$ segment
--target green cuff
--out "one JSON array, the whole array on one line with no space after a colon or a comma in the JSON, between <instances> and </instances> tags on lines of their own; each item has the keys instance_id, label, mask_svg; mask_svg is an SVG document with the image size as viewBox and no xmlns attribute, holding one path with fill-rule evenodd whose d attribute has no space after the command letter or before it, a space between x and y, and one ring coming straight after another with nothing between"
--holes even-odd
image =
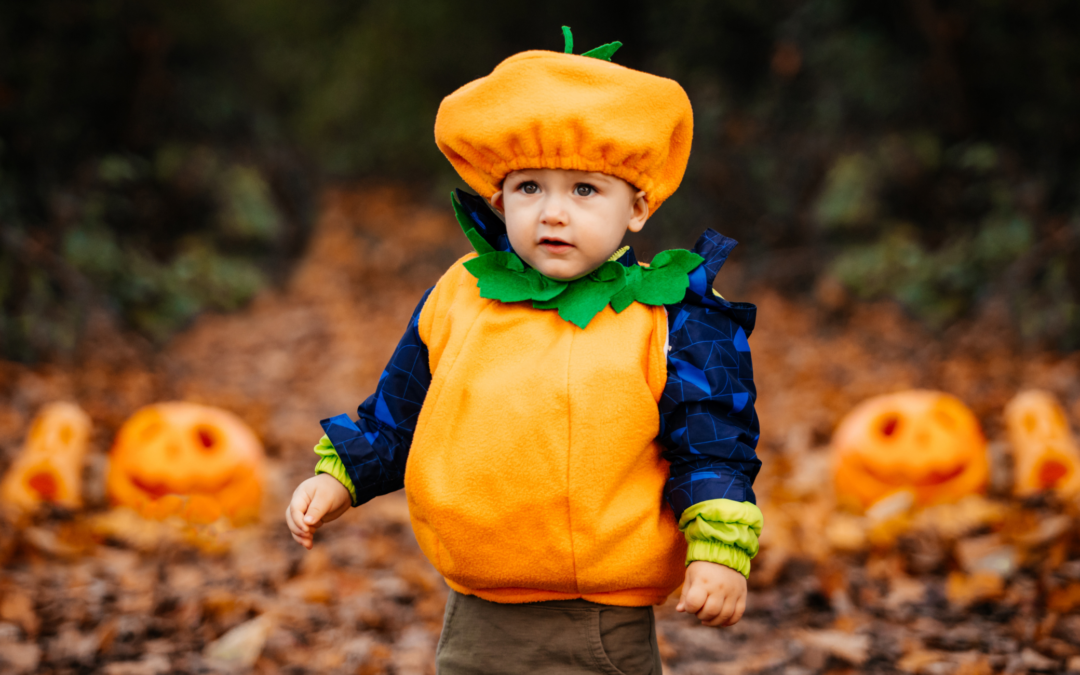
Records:
<instances>
[{"instance_id":1,"label":"green cuff","mask_svg":"<svg viewBox=\"0 0 1080 675\"><path fill-rule=\"evenodd\" d=\"M750 559L757 554L759 547L758 539L763 523L763 517L759 508L752 503L721 499L715 499L695 504L685 510L680 518L679 526L688 542L687 564L698 559L725 565L747 576L750 570Z\"/></svg>"},{"instance_id":2,"label":"green cuff","mask_svg":"<svg viewBox=\"0 0 1080 675\"><path fill-rule=\"evenodd\" d=\"M750 557L746 552L739 548L718 542L699 540L689 541L687 552L686 564L696 561L705 561L724 565L740 573L748 578L751 568Z\"/></svg>"},{"instance_id":3,"label":"green cuff","mask_svg":"<svg viewBox=\"0 0 1080 675\"><path fill-rule=\"evenodd\" d=\"M321 457L315 467L315 474L327 473L344 485L350 493L353 507L357 505L356 489L332 443L327 436L323 436L314 448L314 452Z\"/></svg>"}]
</instances>

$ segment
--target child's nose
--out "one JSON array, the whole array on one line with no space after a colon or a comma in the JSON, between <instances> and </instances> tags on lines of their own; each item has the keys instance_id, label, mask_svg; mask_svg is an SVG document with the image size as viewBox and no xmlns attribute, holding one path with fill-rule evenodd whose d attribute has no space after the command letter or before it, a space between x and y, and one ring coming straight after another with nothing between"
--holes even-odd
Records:
<instances>
[{"instance_id":1,"label":"child's nose","mask_svg":"<svg viewBox=\"0 0 1080 675\"><path fill-rule=\"evenodd\" d=\"M565 205L564 200L558 196L552 195L545 200L541 214L541 223L547 225L566 225L568 222L568 214Z\"/></svg>"}]
</instances>

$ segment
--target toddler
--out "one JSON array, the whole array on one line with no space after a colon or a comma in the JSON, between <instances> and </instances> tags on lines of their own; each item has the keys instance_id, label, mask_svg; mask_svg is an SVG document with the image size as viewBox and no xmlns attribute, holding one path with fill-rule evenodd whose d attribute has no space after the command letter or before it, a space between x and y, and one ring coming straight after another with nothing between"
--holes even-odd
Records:
<instances>
[{"instance_id":1,"label":"toddler","mask_svg":"<svg viewBox=\"0 0 1080 675\"><path fill-rule=\"evenodd\" d=\"M343 414L324 421L315 474L296 489L285 517L294 539L310 550L315 529L372 498L404 487L418 544L451 588L436 658L439 673L661 673L652 608L683 584L677 610L695 614L707 626L730 626L743 615L750 561L757 551L762 519L751 486L761 464L755 455L758 431L748 338L755 322L754 305L726 301L712 290L712 282L735 242L708 229L692 250L664 251L644 266L621 241L627 231L636 232L681 183L690 149L693 117L688 97L676 82L610 63L616 42L582 55L529 50L502 61L490 75L465 85L441 102L435 126L436 143L460 175L483 199L455 190L453 208L475 251L456 262L421 300L373 395L359 407L356 421Z\"/></svg>"}]
</instances>

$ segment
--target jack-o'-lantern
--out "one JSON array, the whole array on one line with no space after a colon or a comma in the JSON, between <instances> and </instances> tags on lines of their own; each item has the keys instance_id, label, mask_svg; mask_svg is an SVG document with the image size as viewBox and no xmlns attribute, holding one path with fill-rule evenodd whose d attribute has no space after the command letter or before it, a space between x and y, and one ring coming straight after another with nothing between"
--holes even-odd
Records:
<instances>
[{"instance_id":1,"label":"jack-o'-lantern","mask_svg":"<svg viewBox=\"0 0 1080 675\"><path fill-rule=\"evenodd\" d=\"M865 509L883 498L901 491L911 492L916 505L953 502L969 494L984 491L988 476L987 442L974 414L958 399L945 393L925 390L911 390L873 398L858 405L840 422L832 441L835 489L839 501L846 506Z\"/></svg>"},{"instance_id":2,"label":"jack-o'-lantern","mask_svg":"<svg viewBox=\"0 0 1080 675\"><path fill-rule=\"evenodd\" d=\"M110 454L107 490L113 504L132 507L146 517L160 519L176 515L195 523L210 523L225 515L237 524L257 519L262 495L263 447L253 431L234 414L217 408L182 402L170 402L143 407L124 423L118 433Z\"/></svg>"},{"instance_id":3,"label":"jack-o'-lantern","mask_svg":"<svg viewBox=\"0 0 1080 675\"><path fill-rule=\"evenodd\" d=\"M22 452L16 459L0 485L0 501L14 505L24 510L33 510L43 503L48 502L71 508L81 507L81 475L92 426L89 416L78 406L72 403L59 402L46 405L32 423Z\"/></svg>"},{"instance_id":4,"label":"jack-o'-lantern","mask_svg":"<svg viewBox=\"0 0 1080 675\"><path fill-rule=\"evenodd\" d=\"M1070 430L1065 413L1051 393L1034 390L1020 393L1009 402L1005 409L1006 430L1013 449L1015 471L1014 494L1025 496L1052 489L1063 496L1070 497L1080 494L1080 452Z\"/></svg>"}]
</instances>

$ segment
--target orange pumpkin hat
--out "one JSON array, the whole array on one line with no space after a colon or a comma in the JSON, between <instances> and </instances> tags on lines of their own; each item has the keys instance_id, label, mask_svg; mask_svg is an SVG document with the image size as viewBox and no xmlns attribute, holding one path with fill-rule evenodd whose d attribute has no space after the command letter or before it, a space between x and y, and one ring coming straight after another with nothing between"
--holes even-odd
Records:
<instances>
[{"instance_id":1,"label":"orange pumpkin hat","mask_svg":"<svg viewBox=\"0 0 1080 675\"><path fill-rule=\"evenodd\" d=\"M497 191L506 175L515 170L541 168L593 171L616 176L645 192L652 213L680 186L691 148L693 122L690 101L677 82L605 61L614 48L596 56L535 50L520 53L503 60L490 75L468 83L444 99L436 116L435 133L437 145L467 184L487 199Z\"/></svg>"}]
</instances>

